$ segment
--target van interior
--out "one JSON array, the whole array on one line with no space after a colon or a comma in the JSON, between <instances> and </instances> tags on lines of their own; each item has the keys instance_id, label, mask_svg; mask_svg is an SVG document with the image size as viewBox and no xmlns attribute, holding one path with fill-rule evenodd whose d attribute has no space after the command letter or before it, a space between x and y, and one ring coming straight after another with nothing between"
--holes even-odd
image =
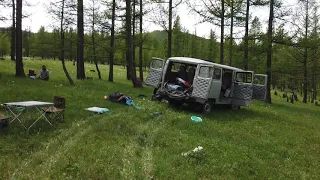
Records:
<instances>
[{"instance_id":1,"label":"van interior","mask_svg":"<svg viewBox=\"0 0 320 180\"><path fill-rule=\"evenodd\" d=\"M224 69L223 68L222 74L223 72L222 79L222 83L220 95L220 98L226 97L227 99L230 95L230 94L232 83L232 78L233 72L232 70Z\"/></svg>"},{"instance_id":2,"label":"van interior","mask_svg":"<svg viewBox=\"0 0 320 180\"><path fill-rule=\"evenodd\" d=\"M165 80L163 81L167 83L167 89L170 90L177 90L184 91L190 89L191 85L192 86L195 73L197 66L192 64L179 63L175 62L169 62L167 70L165 76Z\"/></svg>"}]
</instances>

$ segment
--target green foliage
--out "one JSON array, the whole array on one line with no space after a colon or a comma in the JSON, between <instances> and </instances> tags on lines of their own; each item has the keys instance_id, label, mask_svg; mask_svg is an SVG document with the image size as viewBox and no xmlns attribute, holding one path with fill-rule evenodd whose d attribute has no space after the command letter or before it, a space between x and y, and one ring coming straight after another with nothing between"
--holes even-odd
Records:
<instances>
[{"instance_id":1,"label":"green foliage","mask_svg":"<svg viewBox=\"0 0 320 180\"><path fill-rule=\"evenodd\" d=\"M3 32L2 34L0 31L0 56L3 57L4 55L8 55L10 52L10 38L8 34Z\"/></svg>"}]
</instances>

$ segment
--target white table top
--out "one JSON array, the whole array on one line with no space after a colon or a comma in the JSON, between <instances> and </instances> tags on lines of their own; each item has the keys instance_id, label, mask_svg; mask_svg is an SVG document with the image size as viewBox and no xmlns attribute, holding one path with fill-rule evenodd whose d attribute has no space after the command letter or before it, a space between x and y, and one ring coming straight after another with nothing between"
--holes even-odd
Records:
<instances>
[{"instance_id":1,"label":"white table top","mask_svg":"<svg viewBox=\"0 0 320 180\"><path fill-rule=\"evenodd\" d=\"M54 105L52 102L48 102L34 101L24 101L20 102L14 102L4 103L4 105L11 106L21 106L26 107L39 106Z\"/></svg>"}]
</instances>

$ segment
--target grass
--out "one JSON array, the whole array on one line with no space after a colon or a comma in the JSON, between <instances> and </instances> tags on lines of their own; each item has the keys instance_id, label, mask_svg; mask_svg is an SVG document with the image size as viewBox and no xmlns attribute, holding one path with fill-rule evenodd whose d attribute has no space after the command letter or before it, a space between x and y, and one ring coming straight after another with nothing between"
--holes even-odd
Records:
<instances>
[{"instance_id":1,"label":"grass","mask_svg":"<svg viewBox=\"0 0 320 180\"><path fill-rule=\"evenodd\" d=\"M320 179L320 173L320 126L319 120L320 114L319 107L300 103L290 104L279 96L274 96L272 106L259 101L253 101L250 106L236 110L228 110L221 108L216 108L208 115L204 115L185 109L174 109L165 104L149 101L152 88L133 89L131 83L125 80L125 70L121 67L115 67L115 83L107 82L108 66L100 66L102 73L103 80L98 80L96 74L89 71L94 68L93 64L86 64L87 75L96 78L93 80L75 81L76 86L70 86L64 75L59 61L52 61L30 60L24 61L25 69L40 69L42 64L47 65L51 76L48 82L23 78L14 77L14 64L8 60L0 61L1 70L0 83L0 102L31 100L51 101L54 95L66 97L67 101L67 109L64 123L57 123L51 127L46 123L41 121L27 134L17 122L10 124L8 134L0 136L0 179L153 179L304 179ZM133 97L136 104L144 108L139 111L129 106L104 101L103 96L119 90ZM93 114L83 109L92 106L108 107L112 112L100 115ZM185 157L180 154L188 151L198 146L203 146L204 150L193 156ZM202 117L203 123L193 124L190 119L193 114ZM72 77L75 77L76 67L69 61L67 67ZM165 115L153 117L149 116L150 112L161 111ZM144 100L136 98L140 94L148 95L148 99Z\"/></svg>"}]
</instances>

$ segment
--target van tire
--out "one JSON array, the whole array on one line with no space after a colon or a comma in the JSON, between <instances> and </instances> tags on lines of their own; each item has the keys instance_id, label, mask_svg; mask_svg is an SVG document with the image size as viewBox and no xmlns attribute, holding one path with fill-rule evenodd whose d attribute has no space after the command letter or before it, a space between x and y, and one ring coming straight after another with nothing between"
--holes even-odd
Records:
<instances>
[{"instance_id":1,"label":"van tire","mask_svg":"<svg viewBox=\"0 0 320 180\"><path fill-rule=\"evenodd\" d=\"M175 106L173 107L178 107L182 105L184 103L181 101L169 99L169 101L168 101L170 105Z\"/></svg>"},{"instance_id":2,"label":"van tire","mask_svg":"<svg viewBox=\"0 0 320 180\"><path fill-rule=\"evenodd\" d=\"M230 108L234 110L239 110L240 108L240 106L236 105L230 105Z\"/></svg>"},{"instance_id":3,"label":"van tire","mask_svg":"<svg viewBox=\"0 0 320 180\"><path fill-rule=\"evenodd\" d=\"M212 109L212 102L210 101L206 101L202 106L202 112L205 113L210 113Z\"/></svg>"}]
</instances>

